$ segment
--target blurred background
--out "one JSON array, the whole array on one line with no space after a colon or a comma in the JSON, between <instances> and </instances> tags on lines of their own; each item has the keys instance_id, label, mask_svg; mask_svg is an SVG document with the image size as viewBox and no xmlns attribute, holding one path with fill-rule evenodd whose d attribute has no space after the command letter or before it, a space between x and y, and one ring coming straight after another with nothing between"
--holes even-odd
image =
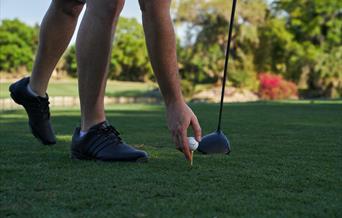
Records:
<instances>
[{"instance_id":1,"label":"blurred background","mask_svg":"<svg viewBox=\"0 0 342 218\"><path fill-rule=\"evenodd\" d=\"M239 102L265 100L302 99L337 99L342 97L342 0L239 0L232 45L232 61L229 69L228 86L226 93L226 102ZM172 14L177 32L179 67L184 95L191 101L218 102L224 63L224 58L231 7L231 0L174 0L172 7ZM106 103L131 102L160 102L160 95L152 71L146 49L138 1L127 0L119 22L109 69L109 80L106 93ZM38 44L39 25L50 3L45 0L0 0L0 69L1 81L0 96L2 109L15 107L10 101L7 89L11 82L23 76L30 74ZM75 53L75 36L57 66L48 91L54 104L77 104L77 69Z\"/></svg>"}]
</instances>

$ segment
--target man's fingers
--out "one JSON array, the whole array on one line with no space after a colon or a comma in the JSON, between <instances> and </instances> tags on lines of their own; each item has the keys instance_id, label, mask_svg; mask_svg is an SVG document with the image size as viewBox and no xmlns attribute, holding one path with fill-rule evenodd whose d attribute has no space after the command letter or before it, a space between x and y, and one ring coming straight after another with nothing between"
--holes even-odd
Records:
<instances>
[{"instance_id":1,"label":"man's fingers","mask_svg":"<svg viewBox=\"0 0 342 218\"><path fill-rule=\"evenodd\" d=\"M183 147L181 138L180 138L178 133L176 132L178 131L174 131L172 135L173 141L175 143L176 147L177 150L183 153L184 153L183 151Z\"/></svg>"},{"instance_id":2,"label":"man's fingers","mask_svg":"<svg viewBox=\"0 0 342 218\"><path fill-rule=\"evenodd\" d=\"M176 149L183 153L181 145L181 142L179 141L176 133L173 133L172 136L173 141L176 146Z\"/></svg>"},{"instance_id":3,"label":"man's fingers","mask_svg":"<svg viewBox=\"0 0 342 218\"><path fill-rule=\"evenodd\" d=\"M191 125L194 132L194 133L196 140L196 141L200 142L201 140L202 135L202 131L200 125L196 116L193 116L191 119Z\"/></svg>"},{"instance_id":4,"label":"man's fingers","mask_svg":"<svg viewBox=\"0 0 342 218\"><path fill-rule=\"evenodd\" d=\"M179 139L181 143L183 150L183 152L187 160L191 160L191 153L189 147L188 140L186 132L186 130L185 130L181 132L180 132L178 136Z\"/></svg>"}]
</instances>

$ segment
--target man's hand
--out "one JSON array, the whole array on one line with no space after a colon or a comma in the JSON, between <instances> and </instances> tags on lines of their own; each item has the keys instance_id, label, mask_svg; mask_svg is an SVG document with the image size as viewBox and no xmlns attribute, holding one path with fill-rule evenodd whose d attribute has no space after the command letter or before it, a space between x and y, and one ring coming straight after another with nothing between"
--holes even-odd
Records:
<instances>
[{"instance_id":1,"label":"man's hand","mask_svg":"<svg viewBox=\"0 0 342 218\"><path fill-rule=\"evenodd\" d=\"M184 102L181 90L177 57L176 42L176 38L172 20L169 12L170 10L171 1L139 1L143 12L143 23L150 60L166 105L168 126L172 134L176 146L183 151L187 159L191 159L188 143L187 133L187 129L191 124L196 136L196 140L200 140L201 136L201 130L196 117L190 108Z\"/></svg>"},{"instance_id":2,"label":"man's hand","mask_svg":"<svg viewBox=\"0 0 342 218\"><path fill-rule=\"evenodd\" d=\"M172 103L166 106L167 117L167 121L168 127L172 135L173 140L176 145L176 148L182 151L187 159L191 161L191 156L188 142L187 133L187 128L191 125L197 141L201 141L201 128L197 118L193 112L188 106L185 102L178 102L176 103Z\"/></svg>"}]
</instances>

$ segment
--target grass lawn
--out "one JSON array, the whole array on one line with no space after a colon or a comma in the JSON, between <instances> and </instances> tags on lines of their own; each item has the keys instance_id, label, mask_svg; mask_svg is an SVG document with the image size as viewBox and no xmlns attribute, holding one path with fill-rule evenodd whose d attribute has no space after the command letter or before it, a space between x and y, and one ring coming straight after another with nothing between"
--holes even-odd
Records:
<instances>
[{"instance_id":1,"label":"grass lawn","mask_svg":"<svg viewBox=\"0 0 342 218\"><path fill-rule=\"evenodd\" d=\"M214 217L276 217L342 217L342 104L249 103L226 105L223 126L231 141L233 149L231 155L206 156L195 154L193 169L189 169L181 153L174 149L165 123L163 107L156 105L124 105L108 107L107 117L121 132L126 141L137 147L144 149L150 154L150 161L146 164L120 163L108 163L73 161L69 159L69 146L73 129L79 121L79 111L75 109L52 109L53 123L57 133L58 144L51 147L42 146L29 134L26 124L26 117L23 111L14 111L1 114L1 150L0 154L1 170L1 208L0 216L45 217ZM191 106L198 115L205 133L213 131L216 125L217 105L196 104Z\"/></svg>"},{"instance_id":2,"label":"grass lawn","mask_svg":"<svg viewBox=\"0 0 342 218\"><path fill-rule=\"evenodd\" d=\"M115 97L119 96L128 97L138 96L142 95L147 92L152 90L157 86L150 83L133 82L115 81L108 81L106 91L106 96L110 96ZM73 79L62 81L53 81L49 84L48 91L49 96L78 96L78 89L77 80ZM0 98L9 98L9 94L8 89L10 83L6 82L4 83L0 83Z\"/></svg>"}]
</instances>

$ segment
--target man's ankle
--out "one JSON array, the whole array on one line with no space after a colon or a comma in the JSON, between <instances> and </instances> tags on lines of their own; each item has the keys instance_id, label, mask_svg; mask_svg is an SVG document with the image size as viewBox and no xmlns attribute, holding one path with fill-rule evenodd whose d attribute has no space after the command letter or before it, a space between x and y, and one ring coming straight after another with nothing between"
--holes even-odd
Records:
<instances>
[{"instance_id":1,"label":"man's ankle","mask_svg":"<svg viewBox=\"0 0 342 218\"><path fill-rule=\"evenodd\" d=\"M31 87L30 83L28 84L27 85L27 89L30 94L36 97L39 97L37 96L45 98L47 97L46 94L47 93L42 94L38 92L37 92Z\"/></svg>"},{"instance_id":2,"label":"man's ankle","mask_svg":"<svg viewBox=\"0 0 342 218\"><path fill-rule=\"evenodd\" d=\"M83 131L81 130L79 135L81 138L87 134L89 132L87 131Z\"/></svg>"},{"instance_id":3,"label":"man's ankle","mask_svg":"<svg viewBox=\"0 0 342 218\"><path fill-rule=\"evenodd\" d=\"M98 119L98 120L86 122L84 122L86 121L82 122L81 128L81 132L85 133L84 134L84 135L88 132L90 128L101 123L105 122L107 120L105 119Z\"/></svg>"}]
</instances>

